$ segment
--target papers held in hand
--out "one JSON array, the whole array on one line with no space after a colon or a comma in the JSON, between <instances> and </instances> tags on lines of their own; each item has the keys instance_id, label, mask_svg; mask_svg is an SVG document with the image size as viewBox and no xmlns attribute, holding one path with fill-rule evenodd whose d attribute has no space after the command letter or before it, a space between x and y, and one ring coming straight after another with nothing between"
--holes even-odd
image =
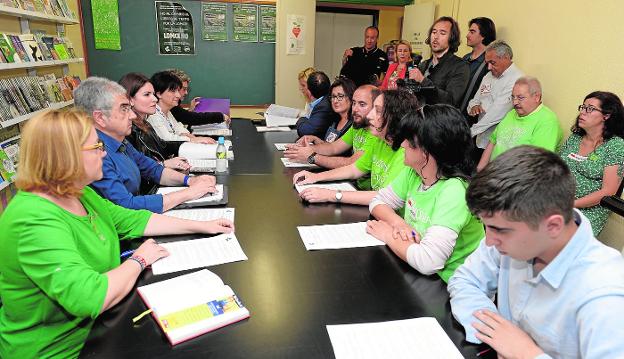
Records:
<instances>
[{"instance_id":1,"label":"papers held in hand","mask_svg":"<svg viewBox=\"0 0 624 359\"><path fill-rule=\"evenodd\" d=\"M206 144L187 142L183 142L179 149L179 156L188 159L216 159L217 144ZM230 150L232 143L229 139L225 141L225 146L228 150L228 159L233 159L233 154Z\"/></svg>"},{"instance_id":2,"label":"papers held in hand","mask_svg":"<svg viewBox=\"0 0 624 359\"><path fill-rule=\"evenodd\" d=\"M264 113L264 118L265 118L267 127L292 126L296 124L300 110L295 108L291 108L274 104L271 104L268 108Z\"/></svg>"},{"instance_id":3,"label":"papers held in hand","mask_svg":"<svg viewBox=\"0 0 624 359\"><path fill-rule=\"evenodd\" d=\"M163 281L143 286L137 288L138 293L148 308L152 309L152 315L172 345L177 344L249 317L250 313L230 287L224 284L222 280L215 274L207 270L203 270Z\"/></svg>"},{"instance_id":4,"label":"papers held in hand","mask_svg":"<svg viewBox=\"0 0 624 359\"><path fill-rule=\"evenodd\" d=\"M183 202L186 204L208 204L216 202L220 202L223 198L224 189L223 184L218 184L214 187L216 187L216 192L212 194L208 193L204 196L200 198ZM161 187L157 190L157 194L165 195L171 193L186 189L187 187L172 186L174 187Z\"/></svg>"}]
</instances>

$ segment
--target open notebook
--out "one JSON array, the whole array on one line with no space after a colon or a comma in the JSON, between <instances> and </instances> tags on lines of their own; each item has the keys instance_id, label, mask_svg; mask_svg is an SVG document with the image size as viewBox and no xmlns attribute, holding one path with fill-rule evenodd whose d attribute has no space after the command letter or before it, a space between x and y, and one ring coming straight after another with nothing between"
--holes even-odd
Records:
<instances>
[{"instance_id":1,"label":"open notebook","mask_svg":"<svg viewBox=\"0 0 624 359\"><path fill-rule=\"evenodd\" d=\"M249 312L230 287L224 284L220 277L204 268L203 270L163 281L143 286L137 288L138 293L148 308L152 310L152 315L172 345L177 344L249 317Z\"/></svg>"}]
</instances>

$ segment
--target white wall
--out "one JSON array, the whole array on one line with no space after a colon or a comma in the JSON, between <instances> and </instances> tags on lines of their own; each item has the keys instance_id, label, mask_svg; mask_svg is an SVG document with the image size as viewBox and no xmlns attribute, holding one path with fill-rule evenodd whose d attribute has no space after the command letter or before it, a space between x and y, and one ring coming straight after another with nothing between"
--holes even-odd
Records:
<instances>
[{"instance_id":1,"label":"white wall","mask_svg":"<svg viewBox=\"0 0 624 359\"><path fill-rule=\"evenodd\" d=\"M316 0L279 0L276 7L277 17L276 31L277 31L275 63L275 100L277 104L290 107L303 108L304 104L304 100L298 89L298 82L297 75L301 70L314 65L315 27ZM305 54L299 55L287 55L286 51L287 43L287 18L289 14L300 15L305 16L305 27L304 32L305 50Z\"/></svg>"}]
</instances>

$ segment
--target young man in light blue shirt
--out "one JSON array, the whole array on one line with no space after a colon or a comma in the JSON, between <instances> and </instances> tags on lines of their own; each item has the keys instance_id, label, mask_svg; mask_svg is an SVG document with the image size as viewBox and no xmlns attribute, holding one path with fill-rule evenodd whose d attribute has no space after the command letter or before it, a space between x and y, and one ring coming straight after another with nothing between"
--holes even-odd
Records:
<instances>
[{"instance_id":1,"label":"young man in light blue shirt","mask_svg":"<svg viewBox=\"0 0 624 359\"><path fill-rule=\"evenodd\" d=\"M472 212L479 215L486 227L486 238L449 280L448 289L450 293L453 316L465 327L467 341L475 343L484 342L497 351L501 358L624 358L624 260L619 252L602 244L594 238L589 220L573 207L575 188L574 179L564 162L555 153L532 146L520 146L503 153L474 177L467 191L467 203ZM491 300L497 294L496 306Z\"/></svg>"}]
</instances>

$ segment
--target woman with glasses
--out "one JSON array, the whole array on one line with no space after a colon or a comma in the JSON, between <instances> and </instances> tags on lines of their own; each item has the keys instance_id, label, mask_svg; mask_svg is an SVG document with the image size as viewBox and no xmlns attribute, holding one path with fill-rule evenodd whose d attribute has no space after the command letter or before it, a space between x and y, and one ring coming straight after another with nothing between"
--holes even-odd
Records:
<instances>
[{"instance_id":1,"label":"woman with glasses","mask_svg":"<svg viewBox=\"0 0 624 359\"><path fill-rule=\"evenodd\" d=\"M367 222L367 232L386 243L393 252L421 273L428 275L436 273L446 282L469 254L474 251L485 234L483 226L469 210L465 198L468 181L476 168L471 157L472 142L469 128L462 114L455 108L449 105L427 105L421 111L409 114L400 121L399 131L405 137L400 146L405 150L405 168L388 186L380 190L369 206L371 213L376 219ZM396 214L396 210L402 210L403 216Z\"/></svg>"},{"instance_id":2,"label":"woman with glasses","mask_svg":"<svg viewBox=\"0 0 624 359\"><path fill-rule=\"evenodd\" d=\"M597 91L589 94L585 97L583 104L578 107L579 113L574 124L571 129L572 133L560 150L560 154L574 175L577 183L575 207L580 209L590 221L595 235L600 234L608 218L610 211L600 205L601 197L615 195L622 180L624 169L624 108L619 96L609 92Z\"/></svg>"},{"instance_id":3,"label":"woman with glasses","mask_svg":"<svg viewBox=\"0 0 624 359\"><path fill-rule=\"evenodd\" d=\"M376 137L368 146L363 155L353 164L318 173L303 171L296 173L293 178L293 184L308 184L325 181L348 180L354 180L370 174L372 191L353 191L345 192L313 187L303 190L299 196L304 200L312 203L321 202L338 202L364 205L368 205L375 196L378 190L388 185L403 169L404 152L401 146L401 135L398 126L402 117L418 110L418 102L416 97L407 91L399 90L388 90L376 97L373 103L373 108L369 113L367 117L372 135Z\"/></svg>"},{"instance_id":4,"label":"woman with glasses","mask_svg":"<svg viewBox=\"0 0 624 359\"><path fill-rule=\"evenodd\" d=\"M147 122L147 117L156 113L156 107L158 100L155 95L153 86L145 75L138 73L128 73L119 80L119 84L126 89L129 98L136 118L132 119L132 133L125 138L138 150L144 154L162 163L165 167L183 171L188 170L190 166L186 160L176 156L181 142L168 142L164 141L158 136L149 122Z\"/></svg>"},{"instance_id":5,"label":"woman with glasses","mask_svg":"<svg viewBox=\"0 0 624 359\"><path fill-rule=\"evenodd\" d=\"M397 89L397 80L408 78L408 68L412 62L411 53L412 55L412 49L410 43L404 40L399 40L395 47L396 62L390 64L381 84L380 89L384 90L389 89Z\"/></svg>"},{"instance_id":6,"label":"woman with glasses","mask_svg":"<svg viewBox=\"0 0 624 359\"><path fill-rule=\"evenodd\" d=\"M333 122L327 130L323 140L326 142L333 142L344 134L352 125L351 109L353 94L355 91L355 85L352 80L344 77L340 77L330 86L330 94L329 98L331 103L332 109L339 117L336 121Z\"/></svg>"},{"instance_id":7,"label":"woman with glasses","mask_svg":"<svg viewBox=\"0 0 624 359\"><path fill-rule=\"evenodd\" d=\"M49 111L29 120L22 133L20 149L19 170L16 184L19 190L0 218L0 227L3 231L0 241L0 293L2 303L0 310L0 358L77 357L96 317L117 304L132 290L138 277L145 268L169 253L152 239L148 239L136 249L130 258L121 263L119 240L146 236L191 233L217 233L234 231L233 223L224 219L203 222L184 220L152 213L146 210L129 210L116 205L102 198L88 185L102 177L102 160L106 153L87 114L74 111Z\"/></svg>"}]
</instances>

